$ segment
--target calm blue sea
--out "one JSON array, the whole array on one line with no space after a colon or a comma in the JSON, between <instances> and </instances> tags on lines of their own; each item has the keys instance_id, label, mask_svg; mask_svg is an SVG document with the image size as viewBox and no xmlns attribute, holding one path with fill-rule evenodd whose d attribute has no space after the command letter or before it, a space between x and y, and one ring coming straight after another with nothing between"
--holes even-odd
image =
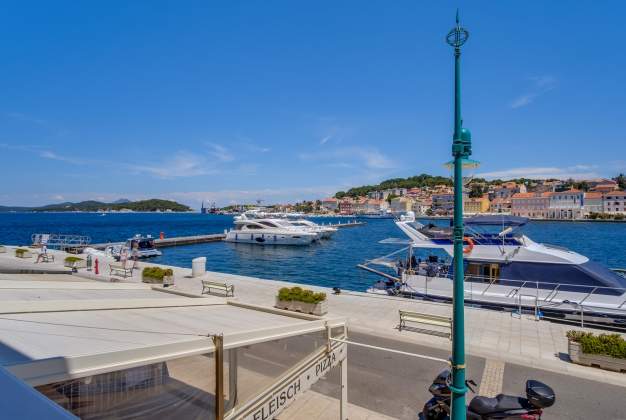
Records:
<instances>
[{"instance_id":1,"label":"calm blue sea","mask_svg":"<svg viewBox=\"0 0 626 420\"><path fill-rule=\"evenodd\" d=\"M369 219L366 226L340 229L331 240L321 242L308 247L289 247L236 244L220 242L163 249L163 256L151 261L190 268L192 257L207 256L207 269L217 271L288 281L357 290L365 290L373 281L377 280L376 276L356 268L356 264L401 249L401 245L379 244L380 240L392 237L405 239L403 234L390 219ZM135 213L101 215L89 213L0 213L0 244L18 245L29 244L32 233L56 233L89 235L94 243L113 241L122 241L138 233L158 236L162 230L166 236L181 236L197 234L220 233L232 226L232 216L191 214ZM531 222L522 229L533 240L567 247L609 267L626 267L626 223L562 222ZM321 218L314 221L323 223L344 221L348 219Z\"/></svg>"}]
</instances>

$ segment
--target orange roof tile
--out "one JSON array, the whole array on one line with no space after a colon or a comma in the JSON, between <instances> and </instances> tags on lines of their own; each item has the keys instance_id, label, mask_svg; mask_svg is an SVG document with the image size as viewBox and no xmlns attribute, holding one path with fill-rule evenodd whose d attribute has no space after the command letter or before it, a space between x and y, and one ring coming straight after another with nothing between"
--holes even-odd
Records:
<instances>
[{"instance_id":1,"label":"orange roof tile","mask_svg":"<svg viewBox=\"0 0 626 420\"><path fill-rule=\"evenodd\" d=\"M510 198L515 199L520 199L531 198L535 197L535 194L533 193L516 193Z\"/></svg>"},{"instance_id":2,"label":"orange roof tile","mask_svg":"<svg viewBox=\"0 0 626 420\"><path fill-rule=\"evenodd\" d=\"M603 193L599 192L586 192L584 196L584 198L593 199L603 198Z\"/></svg>"}]
</instances>

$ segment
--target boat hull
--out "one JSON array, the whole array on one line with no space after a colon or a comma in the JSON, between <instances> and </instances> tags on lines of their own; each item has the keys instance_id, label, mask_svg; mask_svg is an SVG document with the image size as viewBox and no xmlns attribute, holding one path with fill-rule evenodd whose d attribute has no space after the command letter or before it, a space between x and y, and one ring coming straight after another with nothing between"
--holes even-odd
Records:
<instances>
[{"instance_id":1,"label":"boat hull","mask_svg":"<svg viewBox=\"0 0 626 420\"><path fill-rule=\"evenodd\" d=\"M279 245L302 246L309 245L317 238L313 235L309 236L292 235L272 234L238 233L232 231L227 233L225 240L226 242L255 244L262 245Z\"/></svg>"}]
</instances>

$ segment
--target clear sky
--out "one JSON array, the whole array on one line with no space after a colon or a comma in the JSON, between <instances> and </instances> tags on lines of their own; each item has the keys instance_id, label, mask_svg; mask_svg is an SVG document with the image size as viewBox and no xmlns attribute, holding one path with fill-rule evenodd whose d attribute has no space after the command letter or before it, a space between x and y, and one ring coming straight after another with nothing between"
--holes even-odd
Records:
<instances>
[{"instance_id":1,"label":"clear sky","mask_svg":"<svg viewBox=\"0 0 626 420\"><path fill-rule=\"evenodd\" d=\"M5 1L0 11L0 204L32 205L71 200L163 197L198 206L202 199L224 204L262 199L271 202L323 197L345 188L418 173L448 174L442 163L450 160L453 92L453 55L443 38L453 25L456 7L460 7L462 24L471 32L463 51L463 114L466 127L472 130L474 158L483 163L477 173L487 176L576 177L613 176L626 169L626 48L623 43L626 1L463 1L459 2L393 1L99 1Z\"/></svg>"}]
</instances>

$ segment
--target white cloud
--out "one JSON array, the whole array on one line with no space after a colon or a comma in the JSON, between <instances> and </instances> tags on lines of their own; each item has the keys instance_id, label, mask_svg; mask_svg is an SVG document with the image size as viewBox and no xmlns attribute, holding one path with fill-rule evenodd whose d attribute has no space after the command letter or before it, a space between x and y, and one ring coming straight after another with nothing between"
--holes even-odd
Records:
<instances>
[{"instance_id":1,"label":"white cloud","mask_svg":"<svg viewBox=\"0 0 626 420\"><path fill-rule=\"evenodd\" d=\"M529 105L540 96L552 90L556 87L557 81L554 77L548 75L539 76L530 78L532 85L529 90L529 91L517 97L510 103L510 107L514 109L523 107Z\"/></svg>"},{"instance_id":2,"label":"white cloud","mask_svg":"<svg viewBox=\"0 0 626 420\"><path fill-rule=\"evenodd\" d=\"M11 112L4 114L8 117L15 120L34 124L39 125L46 125L48 121L38 118L34 117L18 112Z\"/></svg>"},{"instance_id":3,"label":"white cloud","mask_svg":"<svg viewBox=\"0 0 626 420\"><path fill-rule=\"evenodd\" d=\"M77 158L60 155L52 151L48 150L43 150L39 152L39 156L46 159L55 160L63 162L70 163L80 165L87 163L83 159Z\"/></svg>"},{"instance_id":4,"label":"white cloud","mask_svg":"<svg viewBox=\"0 0 626 420\"><path fill-rule=\"evenodd\" d=\"M312 186L310 187L263 189L215 191L173 192L162 194L164 197L185 203L193 207L200 207L200 202L216 202L217 205L254 203L256 199L261 199L265 204L291 202L306 200L314 200L332 195L341 188L337 186Z\"/></svg>"},{"instance_id":5,"label":"white cloud","mask_svg":"<svg viewBox=\"0 0 626 420\"><path fill-rule=\"evenodd\" d=\"M563 179L583 179L596 178L601 176L594 170L598 167L595 165L576 165L562 168L556 167L527 167L513 168L504 170L480 173L476 173L476 177L491 179L501 178L502 179L519 178L523 177L525 178L546 179L550 178Z\"/></svg>"},{"instance_id":6,"label":"white cloud","mask_svg":"<svg viewBox=\"0 0 626 420\"><path fill-rule=\"evenodd\" d=\"M128 165L129 169L142 173L147 173L160 178L190 177L209 174L218 172L215 168L208 164L205 158L202 156L184 151L179 151L170 159L168 159L157 165Z\"/></svg>"},{"instance_id":7,"label":"white cloud","mask_svg":"<svg viewBox=\"0 0 626 420\"><path fill-rule=\"evenodd\" d=\"M394 168L398 165L376 148L362 147L346 147L327 151L311 153L300 153L299 158L303 160L328 162L326 163L340 167L362 166L368 169L387 169ZM348 162L350 160L354 161L354 163Z\"/></svg>"},{"instance_id":8,"label":"white cloud","mask_svg":"<svg viewBox=\"0 0 626 420\"><path fill-rule=\"evenodd\" d=\"M329 140L331 140L333 136L331 135L326 135L328 136L324 136L321 140L320 138L320 144L322 145L326 144Z\"/></svg>"},{"instance_id":9,"label":"white cloud","mask_svg":"<svg viewBox=\"0 0 626 420\"><path fill-rule=\"evenodd\" d=\"M207 143L210 149L210 154L220 162L230 162L234 160L234 157L227 148L221 145L213 143Z\"/></svg>"}]
</instances>

